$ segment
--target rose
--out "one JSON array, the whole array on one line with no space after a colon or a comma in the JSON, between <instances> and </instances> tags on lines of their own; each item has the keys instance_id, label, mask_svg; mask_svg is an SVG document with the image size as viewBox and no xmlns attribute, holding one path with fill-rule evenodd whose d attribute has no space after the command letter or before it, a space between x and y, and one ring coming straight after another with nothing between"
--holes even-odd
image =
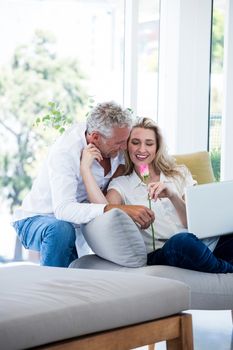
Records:
<instances>
[{"instance_id":1,"label":"rose","mask_svg":"<svg viewBox=\"0 0 233 350\"><path fill-rule=\"evenodd\" d=\"M148 164L141 164L139 167L140 176L143 178L143 182L145 182L149 177L149 169Z\"/></svg>"},{"instance_id":2,"label":"rose","mask_svg":"<svg viewBox=\"0 0 233 350\"><path fill-rule=\"evenodd\" d=\"M149 168L148 164L141 164L139 167L139 172L142 179L145 184L146 182L149 177ZM153 245L153 250L155 250L155 235L154 226L152 222L151 224L152 235ZM149 207L151 210L151 199L148 192L148 197Z\"/></svg>"}]
</instances>

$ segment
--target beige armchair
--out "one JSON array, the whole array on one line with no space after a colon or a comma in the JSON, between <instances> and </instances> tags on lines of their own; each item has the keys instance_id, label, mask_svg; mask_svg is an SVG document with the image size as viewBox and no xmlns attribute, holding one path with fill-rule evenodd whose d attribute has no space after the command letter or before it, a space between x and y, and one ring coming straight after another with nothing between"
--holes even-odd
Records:
<instances>
[{"instance_id":1,"label":"beige armchair","mask_svg":"<svg viewBox=\"0 0 233 350\"><path fill-rule=\"evenodd\" d=\"M194 179L196 180L198 184L210 183L215 181L214 175L210 158L209 153L206 151L200 151L200 152L178 155L174 155L175 159L178 164L185 164L189 169Z\"/></svg>"}]
</instances>

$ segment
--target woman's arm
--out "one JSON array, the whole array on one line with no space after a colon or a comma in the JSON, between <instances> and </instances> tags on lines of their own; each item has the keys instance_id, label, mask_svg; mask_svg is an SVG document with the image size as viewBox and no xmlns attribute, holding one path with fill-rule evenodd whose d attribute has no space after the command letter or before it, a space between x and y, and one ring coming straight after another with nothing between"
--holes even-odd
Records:
<instances>
[{"instance_id":1,"label":"woman's arm","mask_svg":"<svg viewBox=\"0 0 233 350\"><path fill-rule=\"evenodd\" d=\"M106 195L107 202L110 204L124 204L121 196L115 189L112 189L108 190L108 191Z\"/></svg>"},{"instance_id":2,"label":"woman's arm","mask_svg":"<svg viewBox=\"0 0 233 350\"><path fill-rule=\"evenodd\" d=\"M187 223L186 208L185 202L183 198L179 197L179 195L171 190L166 184L167 183L160 182L156 182L154 183L150 183L148 186L149 196L150 194L151 199L157 200L159 198L168 198L172 203L175 208L180 219L184 227L187 227Z\"/></svg>"},{"instance_id":3,"label":"woman's arm","mask_svg":"<svg viewBox=\"0 0 233 350\"><path fill-rule=\"evenodd\" d=\"M183 226L187 228L187 222L186 207L184 199L180 197L176 194L174 194L170 199L174 206L181 221L183 225Z\"/></svg>"}]
</instances>

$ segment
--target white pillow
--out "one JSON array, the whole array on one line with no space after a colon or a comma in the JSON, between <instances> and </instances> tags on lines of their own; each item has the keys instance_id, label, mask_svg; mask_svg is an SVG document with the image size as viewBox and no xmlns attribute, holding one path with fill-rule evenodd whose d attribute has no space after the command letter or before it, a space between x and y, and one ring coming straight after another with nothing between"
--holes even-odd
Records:
<instances>
[{"instance_id":1,"label":"white pillow","mask_svg":"<svg viewBox=\"0 0 233 350\"><path fill-rule=\"evenodd\" d=\"M87 224L82 226L83 234L87 242L95 254L107 260L126 267L137 267L144 266L147 261L147 253L143 238L137 226L129 216L120 209L113 209L97 217Z\"/></svg>"}]
</instances>

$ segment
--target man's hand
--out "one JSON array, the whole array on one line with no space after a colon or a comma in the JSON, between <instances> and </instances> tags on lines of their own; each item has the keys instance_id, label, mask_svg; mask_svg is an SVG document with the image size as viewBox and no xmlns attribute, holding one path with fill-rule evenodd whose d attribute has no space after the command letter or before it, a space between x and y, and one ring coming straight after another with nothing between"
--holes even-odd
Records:
<instances>
[{"instance_id":1,"label":"man's hand","mask_svg":"<svg viewBox=\"0 0 233 350\"><path fill-rule=\"evenodd\" d=\"M100 151L99 150L96 146L90 143L83 149L81 157L81 161L80 165L81 171L85 172L85 170L88 170L91 166L93 162L95 159L100 162L103 158Z\"/></svg>"},{"instance_id":2,"label":"man's hand","mask_svg":"<svg viewBox=\"0 0 233 350\"><path fill-rule=\"evenodd\" d=\"M153 211L146 207L141 205L119 205L109 204L105 206L104 211L105 212L106 212L112 209L116 208L120 209L130 216L135 223L139 225L141 229L147 229L155 219L155 216Z\"/></svg>"}]
</instances>

